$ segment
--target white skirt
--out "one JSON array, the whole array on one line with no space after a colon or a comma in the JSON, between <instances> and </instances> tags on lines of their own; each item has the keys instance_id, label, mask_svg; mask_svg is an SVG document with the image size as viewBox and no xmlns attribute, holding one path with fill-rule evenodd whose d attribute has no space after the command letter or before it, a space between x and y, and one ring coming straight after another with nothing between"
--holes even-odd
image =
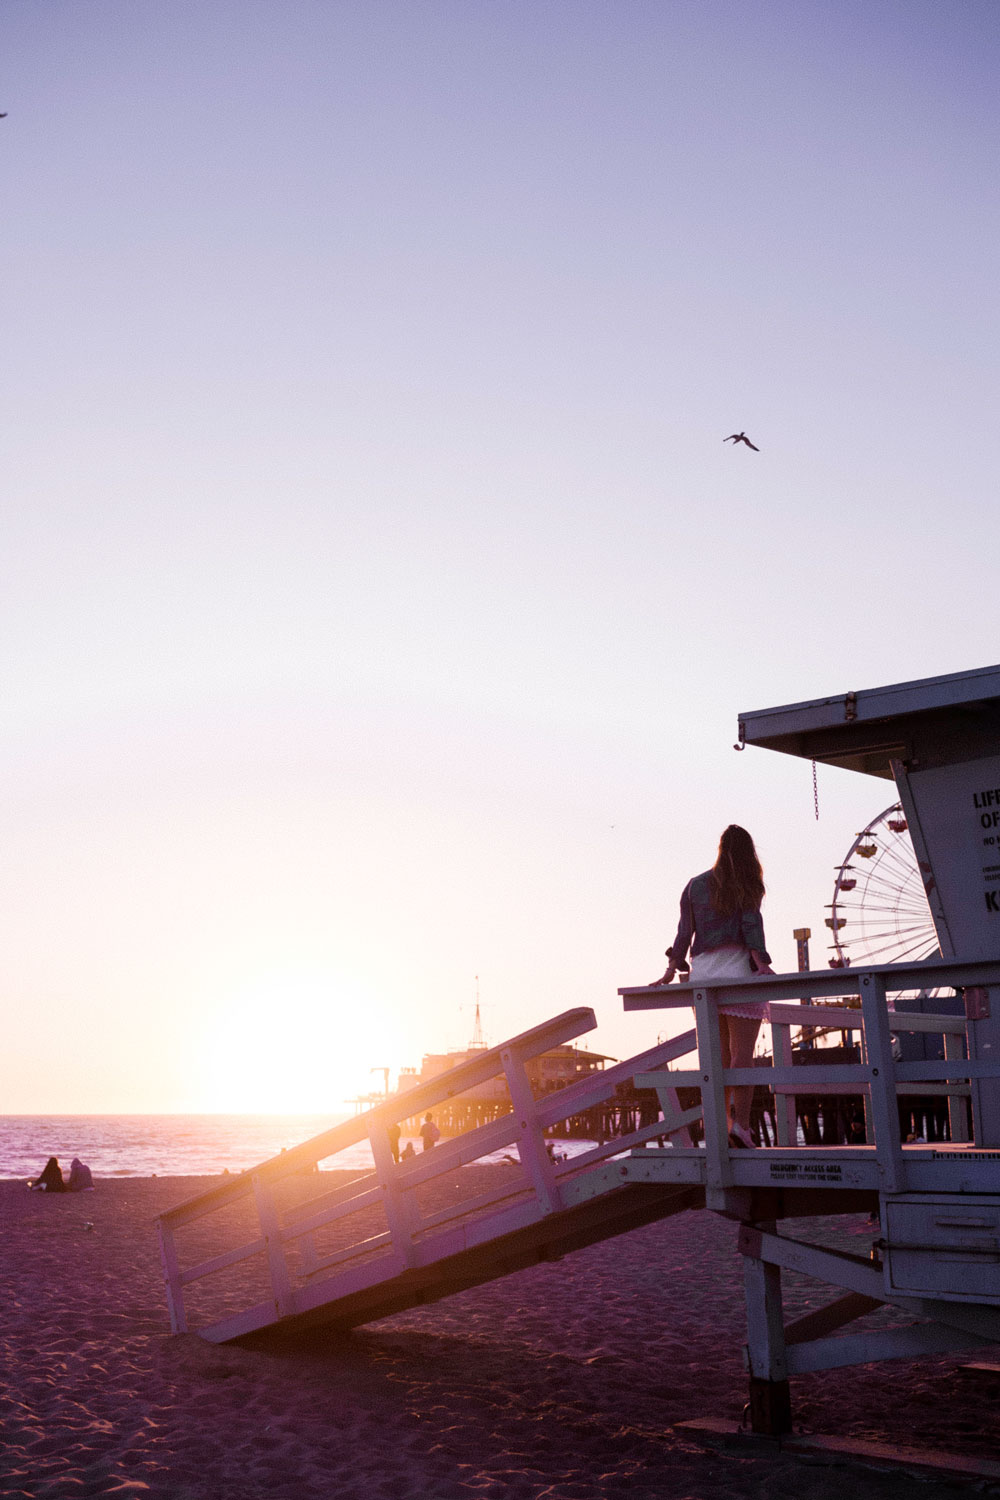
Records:
<instances>
[{"instance_id":1,"label":"white skirt","mask_svg":"<svg viewBox=\"0 0 1000 1500\"><path fill-rule=\"evenodd\" d=\"M690 983L727 979L747 979L753 974L748 950L738 946L728 946L694 955L691 962ZM748 1001L740 1004L731 1004L720 1007L720 1013L760 1021L767 1017L767 1001Z\"/></svg>"}]
</instances>

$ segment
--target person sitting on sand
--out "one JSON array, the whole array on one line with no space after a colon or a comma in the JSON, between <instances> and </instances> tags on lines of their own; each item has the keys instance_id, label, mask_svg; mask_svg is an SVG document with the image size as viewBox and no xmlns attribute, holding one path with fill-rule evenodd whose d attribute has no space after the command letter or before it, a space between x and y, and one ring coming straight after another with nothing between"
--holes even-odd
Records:
<instances>
[{"instance_id":1,"label":"person sitting on sand","mask_svg":"<svg viewBox=\"0 0 1000 1500\"><path fill-rule=\"evenodd\" d=\"M765 892L762 870L751 835L739 825L729 825L721 836L714 868L691 879L682 893L679 926L673 944L667 949L668 967L656 984L671 983L678 969L690 969L691 982L728 978L745 979L754 974L773 974L766 948L760 908ZM767 1001L750 1001L719 1007L723 1068L751 1067L758 1030L767 1010ZM749 1130L753 1087L726 1089L730 1124L730 1145L752 1147ZM690 967L686 962L689 945L692 954Z\"/></svg>"},{"instance_id":2,"label":"person sitting on sand","mask_svg":"<svg viewBox=\"0 0 1000 1500\"><path fill-rule=\"evenodd\" d=\"M401 1160L407 1160L414 1159L416 1155L414 1145L412 1140L408 1140L401 1154Z\"/></svg>"},{"instance_id":3,"label":"person sitting on sand","mask_svg":"<svg viewBox=\"0 0 1000 1500\"><path fill-rule=\"evenodd\" d=\"M55 1157L50 1157L39 1177L29 1182L29 1187L33 1190L62 1193L67 1190L58 1161Z\"/></svg>"},{"instance_id":4,"label":"person sitting on sand","mask_svg":"<svg viewBox=\"0 0 1000 1500\"><path fill-rule=\"evenodd\" d=\"M66 1191L73 1192L92 1191L94 1187L91 1169L77 1158L74 1158L71 1163L70 1175L66 1187Z\"/></svg>"}]
</instances>

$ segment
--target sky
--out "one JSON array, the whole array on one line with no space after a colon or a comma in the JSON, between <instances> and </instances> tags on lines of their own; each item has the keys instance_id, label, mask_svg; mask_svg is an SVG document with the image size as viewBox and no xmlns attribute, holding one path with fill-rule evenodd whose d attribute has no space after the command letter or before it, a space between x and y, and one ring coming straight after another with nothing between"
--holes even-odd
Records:
<instances>
[{"instance_id":1,"label":"sky","mask_svg":"<svg viewBox=\"0 0 1000 1500\"><path fill-rule=\"evenodd\" d=\"M624 1058L688 1023L671 1011L624 1016L617 990L661 973L684 881L712 863L720 830L734 820L754 834L766 873L765 926L776 969L795 968L794 927L811 927L813 966L824 964L834 871L862 827L894 800L890 783L820 766L816 816L809 763L734 744L739 712L982 666L996 660L994 525L998 283L1000 9L985 0L211 0L7 0L0 17L0 201L3 205L0 619L0 1113L331 1110L404 1065L471 1040L477 991L492 1044L574 1006L593 1007L599 1026L580 1042ZM721 441L744 429L760 452Z\"/></svg>"}]
</instances>

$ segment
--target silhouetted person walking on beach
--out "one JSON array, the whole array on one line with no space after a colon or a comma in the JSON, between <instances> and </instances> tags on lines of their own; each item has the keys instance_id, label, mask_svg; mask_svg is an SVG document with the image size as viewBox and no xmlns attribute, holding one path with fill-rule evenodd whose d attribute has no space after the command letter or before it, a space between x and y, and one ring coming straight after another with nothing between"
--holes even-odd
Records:
<instances>
[{"instance_id":1,"label":"silhouetted person walking on beach","mask_svg":"<svg viewBox=\"0 0 1000 1500\"><path fill-rule=\"evenodd\" d=\"M431 1149L440 1136L440 1130L434 1122L432 1113L428 1111L420 1128L420 1134L425 1152Z\"/></svg>"},{"instance_id":2,"label":"silhouetted person walking on beach","mask_svg":"<svg viewBox=\"0 0 1000 1500\"><path fill-rule=\"evenodd\" d=\"M682 894L679 926L673 944L666 951L668 966L658 983L671 983L678 969L689 969L691 982L728 978L747 978L756 973L773 973L766 947L760 908L765 891L761 867L751 835L738 825L730 825L722 834L714 867L689 881ZM752 1001L719 1007L723 1068L752 1067L754 1047L767 1002ZM753 1087L727 1088L731 1145L752 1146L749 1129ZM690 966L686 962L689 946L692 954Z\"/></svg>"}]
</instances>

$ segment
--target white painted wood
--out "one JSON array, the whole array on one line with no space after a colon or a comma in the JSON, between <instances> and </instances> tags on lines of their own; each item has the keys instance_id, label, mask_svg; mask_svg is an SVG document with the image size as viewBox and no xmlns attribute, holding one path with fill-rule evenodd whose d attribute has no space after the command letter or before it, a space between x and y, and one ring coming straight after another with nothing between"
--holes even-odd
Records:
<instances>
[{"instance_id":1,"label":"white painted wood","mask_svg":"<svg viewBox=\"0 0 1000 1500\"><path fill-rule=\"evenodd\" d=\"M640 1074L645 1074L696 1051L696 1032L692 1029L680 1036L669 1039L627 1061L588 1076L562 1090L558 1090L536 1101L536 1111L540 1124L546 1128L575 1114L580 1113L610 1097L618 1083L627 1082ZM655 1085L635 1083L637 1087L652 1087Z\"/></svg>"},{"instance_id":2,"label":"white painted wood","mask_svg":"<svg viewBox=\"0 0 1000 1500\"><path fill-rule=\"evenodd\" d=\"M866 1062L871 1071L872 1082L868 1092L877 1155L886 1193L894 1193L904 1190L906 1185L900 1138L899 1118L896 1100L896 1067L892 1054L892 1040L889 1028L884 976L876 972L861 975L860 984L866 1056Z\"/></svg>"},{"instance_id":3,"label":"white painted wood","mask_svg":"<svg viewBox=\"0 0 1000 1500\"><path fill-rule=\"evenodd\" d=\"M172 1233L169 1228L160 1221L157 1226L167 1303L172 1334L186 1333L187 1329L183 1292L183 1282Z\"/></svg>"},{"instance_id":4,"label":"white painted wood","mask_svg":"<svg viewBox=\"0 0 1000 1500\"><path fill-rule=\"evenodd\" d=\"M534 1096L523 1063L516 1049L502 1049L501 1057L519 1131L516 1144L522 1167L534 1191L539 1204L547 1214L558 1211L562 1204L553 1166L548 1156L542 1129L537 1120Z\"/></svg>"},{"instance_id":5,"label":"white painted wood","mask_svg":"<svg viewBox=\"0 0 1000 1500\"><path fill-rule=\"evenodd\" d=\"M180 1280L183 1285L187 1285L195 1281L242 1262L267 1249L263 1238L216 1256L180 1274Z\"/></svg>"},{"instance_id":6,"label":"white painted wood","mask_svg":"<svg viewBox=\"0 0 1000 1500\"><path fill-rule=\"evenodd\" d=\"M730 981L724 982L728 1000L751 997L774 1002L790 1001L797 1004L805 999L858 993L858 979L864 972L884 975L890 993L974 986L1000 986L1000 959L982 960L963 960L944 958L901 964L865 965L863 969L848 968L837 970L822 969L771 976L756 976L738 988ZM694 990L706 985L674 984L668 985L620 987L625 1011L691 1007ZM707 987L722 991L721 984Z\"/></svg>"},{"instance_id":7,"label":"white painted wood","mask_svg":"<svg viewBox=\"0 0 1000 1500\"><path fill-rule=\"evenodd\" d=\"M784 1381L788 1374L787 1354L784 1334L780 1267L748 1255L744 1260L744 1286L747 1322L747 1342L745 1348L746 1367L751 1377L771 1381Z\"/></svg>"},{"instance_id":8,"label":"white painted wood","mask_svg":"<svg viewBox=\"0 0 1000 1500\"><path fill-rule=\"evenodd\" d=\"M301 1215L321 1204L326 1205L307 1217L295 1218L292 1211L288 1213L281 1234L283 1241L288 1243L335 1222L345 1219L364 1209L382 1201L381 1190L377 1183L372 1187L348 1199L341 1198L333 1202L328 1201L338 1195L324 1194L318 1198L296 1206L295 1212Z\"/></svg>"},{"instance_id":9,"label":"white painted wood","mask_svg":"<svg viewBox=\"0 0 1000 1500\"><path fill-rule=\"evenodd\" d=\"M281 1239L281 1230L274 1201L268 1184L261 1181L257 1174L252 1174L251 1181L264 1242L270 1280L274 1313L279 1317L285 1316L292 1311L293 1301L291 1281Z\"/></svg>"},{"instance_id":10,"label":"white painted wood","mask_svg":"<svg viewBox=\"0 0 1000 1500\"><path fill-rule=\"evenodd\" d=\"M882 1271L867 1263L829 1250L742 1224L738 1234L738 1247L741 1253L849 1290L880 1300L886 1300Z\"/></svg>"},{"instance_id":11,"label":"white painted wood","mask_svg":"<svg viewBox=\"0 0 1000 1500\"><path fill-rule=\"evenodd\" d=\"M773 1062L774 1068L791 1068L793 1064L791 1036L791 1023L784 1020L778 1006L769 1006L769 1021L771 1026ZM797 1138L797 1112L794 1092L784 1098L776 1092L774 1114L777 1145L782 1146L795 1146ZM796 1020L796 1025L809 1024ZM782 1010L792 1010L791 1006ZM797 1007L801 1011L807 1007Z\"/></svg>"},{"instance_id":12,"label":"white painted wood","mask_svg":"<svg viewBox=\"0 0 1000 1500\"><path fill-rule=\"evenodd\" d=\"M730 1165L728 1139L729 1128L724 1089L719 1021L715 996L707 987L693 990L699 1062L698 1085L701 1089L707 1168L707 1188L717 1190L729 1187L733 1180Z\"/></svg>"},{"instance_id":13,"label":"white painted wood","mask_svg":"<svg viewBox=\"0 0 1000 1500\"><path fill-rule=\"evenodd\" d=\"M480 1212L484 1209L512 1203L525 1198L534 1191L520 1169L507 1189L497 1192L489 1192L458 1202L433 1214L423 1217L421 1221L422 1232L427 1233L439 1227L453 1222L473 1212Z\"/></svg>"},{"instance_id":14,"label":"white painted wood","mask_svg":"<svg viewBox=\"0 0 1000 1500\"><path fill-rule=\"evenodd\" d=\"M303 1275L314 1276L324 1271L384 1248L389 1248L392 1244L392 1237L388 1230L365 1241L357 1243L345 1249L330 1253L321 1258L317 1258L308 1268L303 1268Z\"/></svg>"},{"instance_id":15,"label":"white painted wood","mask_svg":"<svg viewBox=\"0 0 1000 1500\"><path fill-rule=\"evenodd\" d=\"M962 1099L971 1094L971 1087L967 1094L965 1089L955 1089L950 1091L949 1108L949 1125L952 1142L967 1142L970 1138L968 1112ZM949 1061L957 1061L966 1055L966 1039L964 1031L957 1036L945 1033L944 1040L945 1058Z\"/></svg>"},{"instance_id":16,"label":"white painted wood","mask_svg":"<svg viewBox=\"0 0 1000 1500\"><path fill-rule=\"evenodd\" d=\"M420 1216L412 1189L406 1186L392 1156L387 1123L373 1119L369 1133L369 1138L388 1228L395 1251L405 1266L413 1263L416 1234L420 1226Z\"/></svg>"},{"instance_id":17,"label":"white painted wood","mask_svg":"<svg viewBox=\"0 0 1000 1500\"><path fill-rule=\"evenodd\" d=\"M929 1324L900 1329L892 1329L821 1339L791 1346L787 1350L788 1372L792 1375L898 1358L910 1358L982 1346L987 1340L938 1324Z\"/></svg>"}]
</instances>

